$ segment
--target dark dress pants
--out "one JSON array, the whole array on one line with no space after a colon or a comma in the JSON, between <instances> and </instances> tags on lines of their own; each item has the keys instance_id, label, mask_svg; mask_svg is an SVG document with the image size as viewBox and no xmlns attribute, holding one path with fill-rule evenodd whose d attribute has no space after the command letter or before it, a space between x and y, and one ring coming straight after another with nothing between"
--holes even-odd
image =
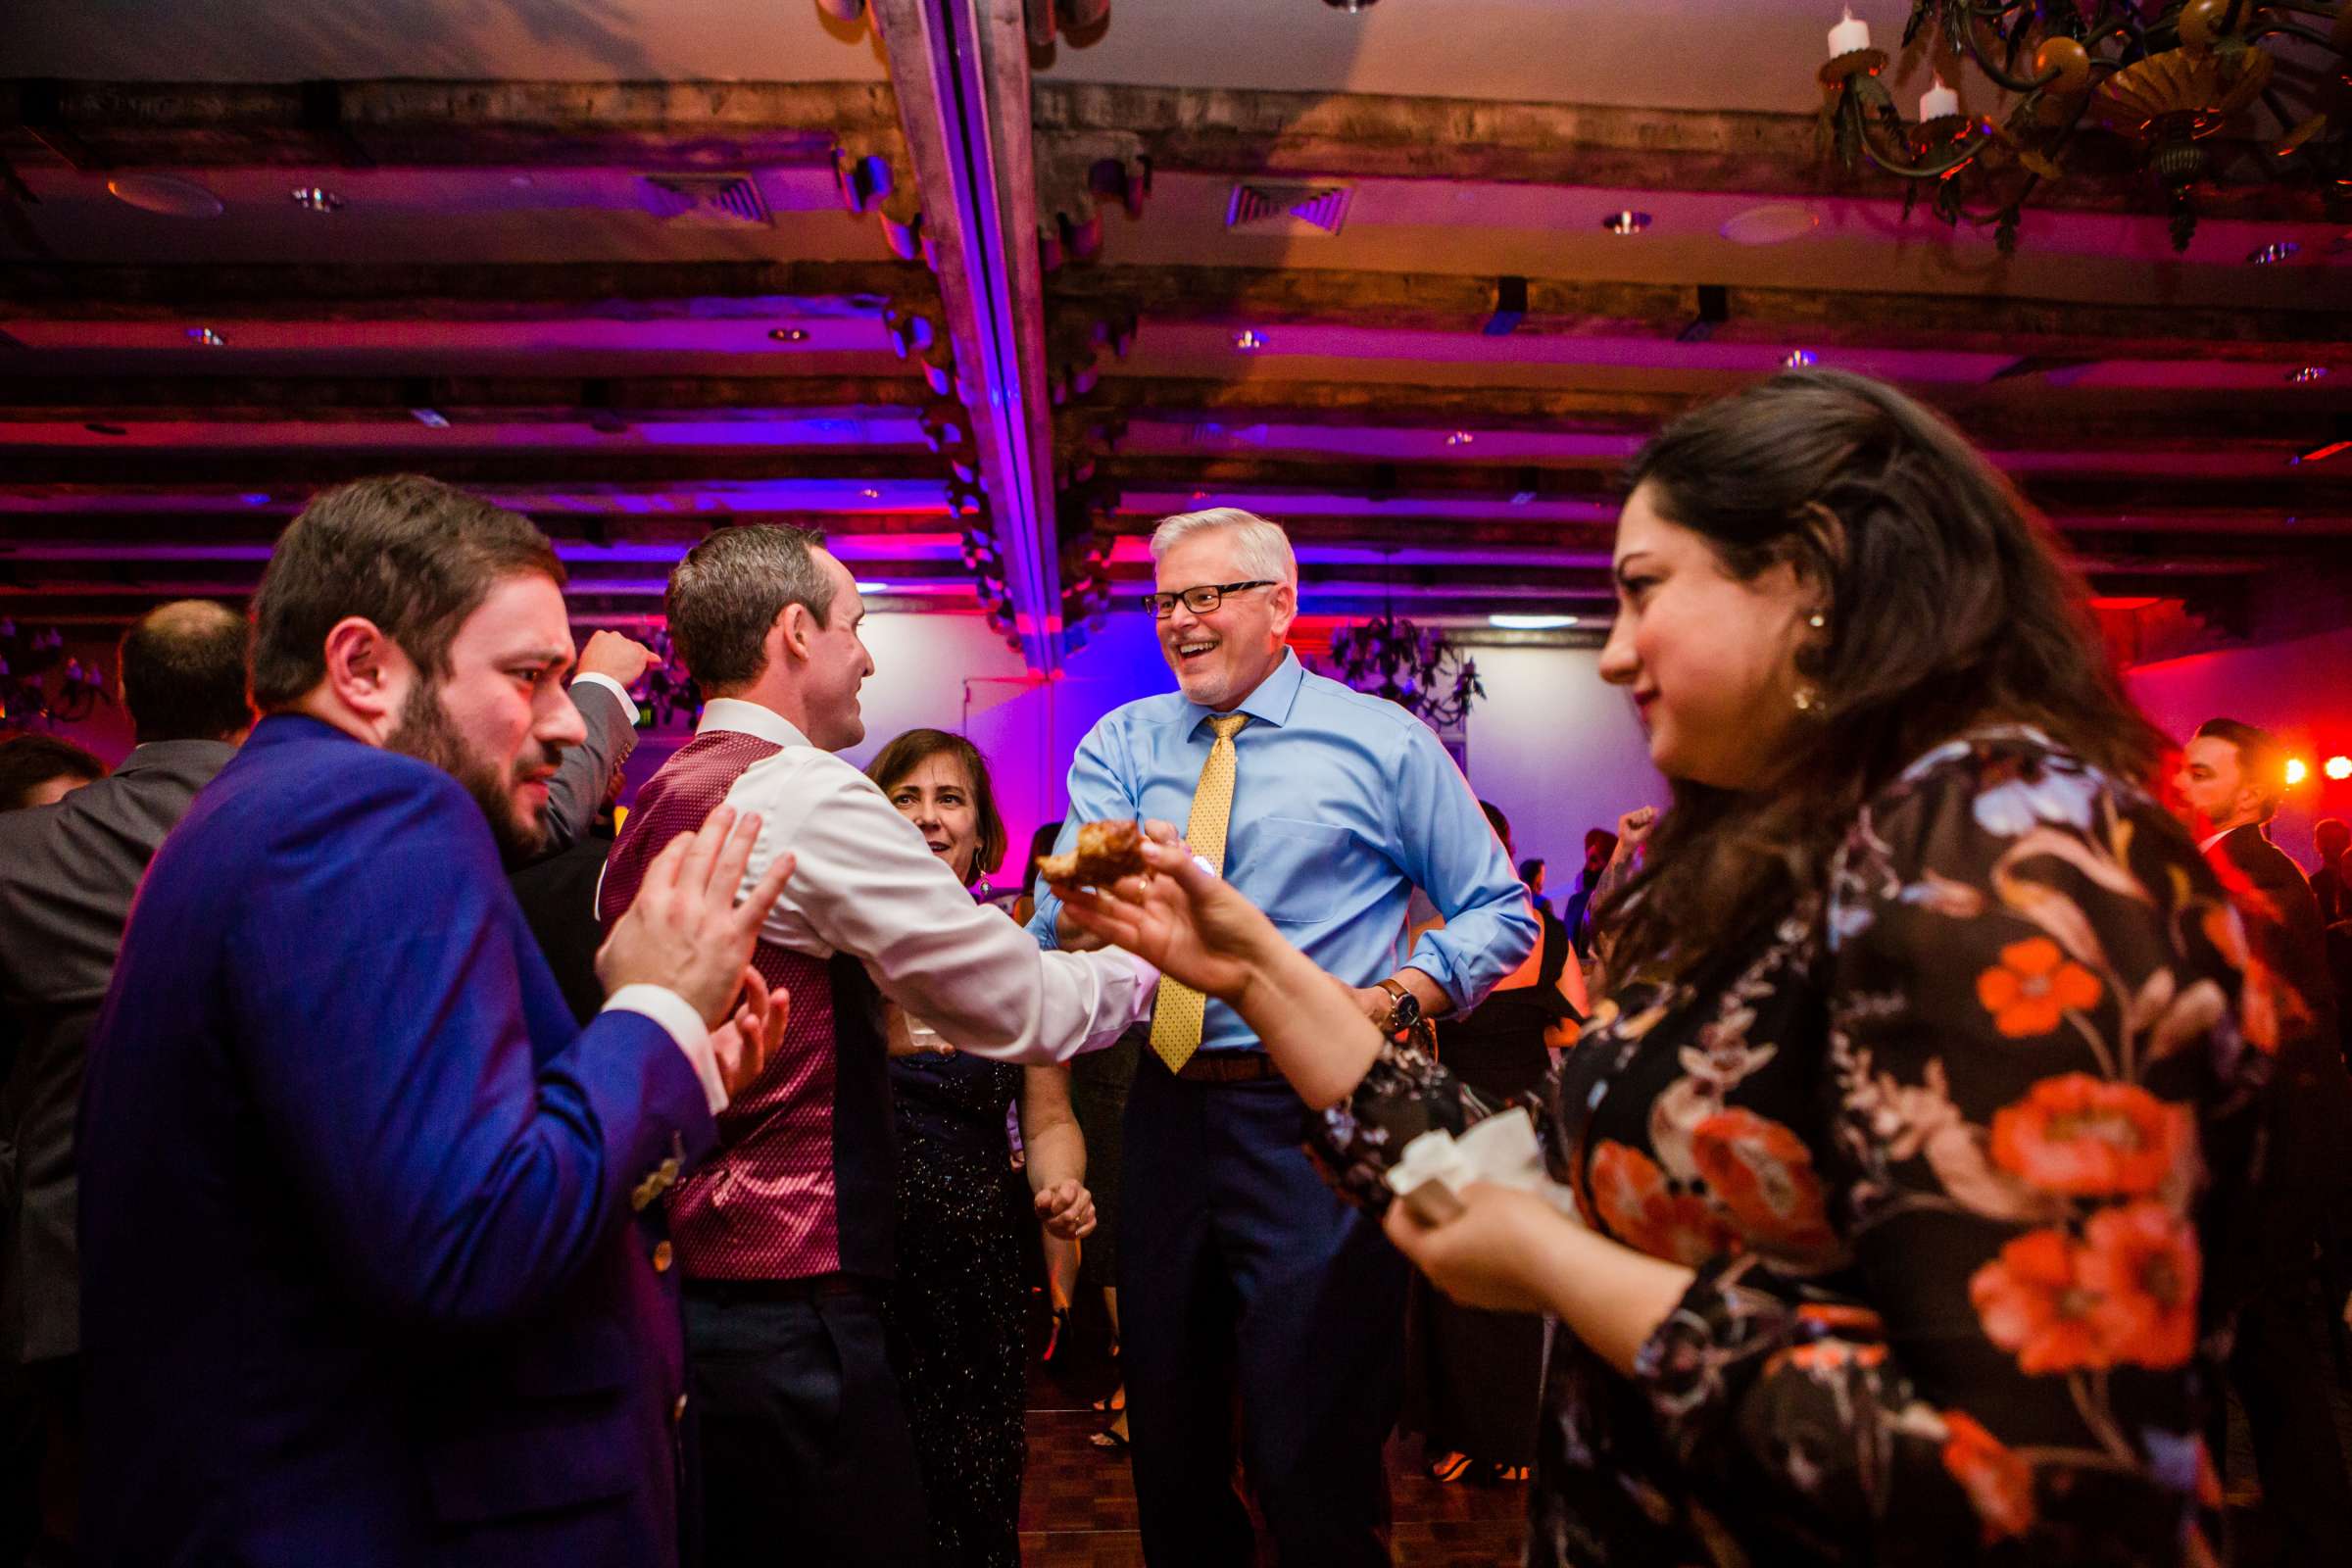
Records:
<instances>
[{"instance_id":1,"label":"dark dress pants","mask_svg":"<svg viewBox=\"0 0 2352 1568\"><path fill-rule=\"evenodd\" d=\"M0 1500L0 1563L22 1564L25 1568L68 1568L79 1559L74 1545L80 1471L80 1362L78 1356L67 1356L0 1365L0 1433L4 1433L5 1456L0 1458L0 1476L5 1476L5 1498Z\"/></svg>"},{"instance_id":2,"label":"dark dress pants","mask_svg":"<svg viewBox=\"0 0 2352 1568\"><path fill-rule=\"evenodd\" d=\"M685 1306L690 1393L688 1413L690 1469L699 1484L685 1497L687 1561L722 1568L831 1568L836 1564L903 1568L927 1561L930 1547L918 1463L885 1348L879 1285L803 1296L763 1284L688 1281Z\"/></svg>"},{"instance_id":3,"label":"dark dress pants","mask_svg":"<svg viewBox=\"0 0 2352 1568\"><path fill-rule=\"evenodd\" d=\"M1283 1081L1219 1084L1178 1080L1147 1051L1132 1087L1126 1121L1120 1300L1136 1491L1146 1561L1155 1568L1247 1568L1255 1561L1251 1523L1235 1484L1235 1413L1238 1395L1242 1460L1253 1494L1287 1568L1342 1568L1389 1564L1390 1503L1382 1448L1397 1415L1402 1380L1402 1322L1408 1267L1372 1222L1335 1198L1301 1148L1305 1107Z\"/></svg>"}]
</instances>

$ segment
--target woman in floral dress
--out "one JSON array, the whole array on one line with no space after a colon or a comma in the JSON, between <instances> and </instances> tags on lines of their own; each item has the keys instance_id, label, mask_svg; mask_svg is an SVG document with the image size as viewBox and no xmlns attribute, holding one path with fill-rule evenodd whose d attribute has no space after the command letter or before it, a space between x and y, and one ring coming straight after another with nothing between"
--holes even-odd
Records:
<instances>
[{"instance_id":1,"label":"woman in floral dress","mask_svg":"<svg viewBox=\"0 0 2352 1568\"><path fill-rule=\"evenodd\" d=\"M2237 918L2182 830L2142 791L2160 742L2123 698L2045 529L1958 434L1895 392L1856 376L1788 374L1679 420L1638 459L1614 552L1621 604L1600 670L1632 693L1674 796L1640 873L1609 900L1610 988L1546 1097L1544 1154L1583 1225L1536 1195L1478 1184L1441 1224L1388 1206L1388 1233L1446 1293L1467 1303L1553 1316L1527 1559L1531 1564L2212 1563L2213 1472L2202 1443L2238 1266L2227 1218L2246 1211L2279 1000L2248 963ZM1308 1104L1335 1182L1369 1206L1387 1207L1386 1170L1414 1136L1471 1114L1443 1068L1372 1036L1340 988L1171 842L1152 843L1153 878L1070 896L1073 916L1240 1009Z\"/></svg>"}]
</instances>

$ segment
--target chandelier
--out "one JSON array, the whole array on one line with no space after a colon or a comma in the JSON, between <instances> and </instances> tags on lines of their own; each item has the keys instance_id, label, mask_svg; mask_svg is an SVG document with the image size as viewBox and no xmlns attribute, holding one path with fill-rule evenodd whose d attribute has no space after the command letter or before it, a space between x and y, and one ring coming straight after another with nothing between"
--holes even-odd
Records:
<instances>
[{"instance_id":1,"label":"chandelier","mask_svg":"<svg viewBox=\"0 0 2352 1568\"><path fill-rule=\"evenodd\" d=\"M1473 700L1486 696L1475 663L1438 630L1398 618L1386 610L1376 618L1333 632L1328 658L1340 679L1354 690L1395 702L1439 730L1455 726L1466 716Z\"/></svg>"},{"instance_id":2,"label":"chandelier","mask_svg":"<svg viewBox=\"0 0 2352 1568\"><path fill-rule=\"evenodd\" d=\"M64 633L56 626L21 626L12 618L0 617L0 723L22 727L35 721L75 723L90 716L98 702L109 698L103 670L66 654Z\"/></svg>"},{"instance_id":3,"label":"chandelier","mask_svg":"<svg viewBox=\"0 0 2352 1568\"><path fill-rule=\"evenodd\" d=\"M1999 118L1963 116L1958 96L1939 77L1920 101L1918 120L1905 120L1881 75L1888 58L1850 12L1829 34L1830 59L1820 70L1824 141L1849 172L1866 163L1909 181L1906 211L1924 184L1937 217L1993 226L2002 253L2013 251L2020 212L2041 183L2077 175L2133 173L2148 181L2171 220L2174 250L2185 251L2196 225L2194 194L2199 186L2266 181L2318 189L2332 220L2352 199L2352 0L1915 0L1900 43L1906 51L1926 32L1932 60L1965 59L2010 98ZM2260 104L2276 124L2268 141L2216 143L2211 138Z\"/></svg>"}]
</instances>

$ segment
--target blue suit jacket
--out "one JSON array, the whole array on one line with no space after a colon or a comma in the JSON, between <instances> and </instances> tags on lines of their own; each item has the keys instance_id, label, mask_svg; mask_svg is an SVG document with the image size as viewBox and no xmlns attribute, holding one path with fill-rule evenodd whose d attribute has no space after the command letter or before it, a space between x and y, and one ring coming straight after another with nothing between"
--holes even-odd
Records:
<instances>
[{"instance_id":1,"label":"blue suit jacket","mask_svg":"<svg viewBox=\"0 0 2352 1568\"><path fill-rule=\"evenodd\" d=\"M582 1031L566 1007L514 902L480 810L448 775L300 716L268 718L161 847L138 896L91 1048L82 1113L83 1334L88 1376L85 1541L96 1563L660 1565L675 1559L682 1339L657 1202L633 1203L650 1172L706 1153L716 1136L701 1084L672 1040L646 1016L608 1011Z\"/></svg>"}]
</instances>

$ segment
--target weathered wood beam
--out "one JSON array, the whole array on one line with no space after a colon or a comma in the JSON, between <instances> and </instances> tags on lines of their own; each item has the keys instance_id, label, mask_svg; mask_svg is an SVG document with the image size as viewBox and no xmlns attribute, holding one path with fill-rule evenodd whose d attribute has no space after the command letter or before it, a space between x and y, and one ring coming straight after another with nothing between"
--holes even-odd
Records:
<instances>
[{"instance_id":1,"label":"weathered wood beam","mask_svg":"<svg viewBox=\"0 0 2352 1568\"><path fill-rule=\"evenodd\" d=\"M12 512L0 514L0 566L12 560L91 558L114 552L169 558L268 551L290 522L303 497L290 495L264 508L226 512L172 513ZM958 535L953 520L938 514L807 511L694 514L589 513L533 508L526 514L558 545L683 552L718 526L783 524L821 532L830 537L881 541L904 537L919 544Z\"/></svg>"},{"instance_id":2,"label":"weathered wood beam","mask_svg":"<svg viewBox=\"0 0 2352 1568\"><path fill-rule=\"evenodd\" d=\"M1385 464L1355 461L1118 455L1102 460L1097 468L1106 481L1124 491L1191 490L1362 498L1375 510L1382 498L1506 500L1517 492L1518 476L1527 466L1432 463ZM2311 465L2263 476L2057 472L2016 476L2031 501L2053 515L2172 511L2337 513L2352 508L2352 465L2330 475L2327 465ZM1539 500L1615 503L1622 495L1619 476L1609 469L1535 465Z\"/></svg>"},{"instance_id":3,"label":"weathered wood beam","mask_svg":"<svg viewBox=\"0 0 2352 1568\"><path fill-rule=\"evenodd\" d=\"M228 374L160 376L0 376L0 423L38 420L158 420L213 423L378 422L419 406L435 410L459 424L478 417L504 423L577 422L586 412L616 414L634 422L765 417L779 414L895 415L929 402L928 388L911 376L664 376L561 377L260 375Z\"/></svg>"},{"instance_id":4,"label":"weathered wood beam","mask_svg":"<svg viewBox=\"0 0 2352 1568\"><path fill-rule=\"evenodd\" d=\"M1256 378L1235 381L1114 375L1104 377L1085 400L1059 412L1063 426L1074 433L1104 412L1156 419L1432 431L1466 429L1645 436L1678 415L1749 380L1728 375L1717 389L1685 393ZM2352 383L2338 393L2283 386L2275 391L2066 389L2034 382L1988 386L1922 381L1905 389L1947 416L1981 445L2003 449L2054 450L2094 445L2115 449L2195 450L2216 444L2286 449L2310 445L2299 434L2338 410L2352 410Z\"/></svg>"},{"instance_id":5,"label":"weathered wood beam","mask_svg":"<svg viewBox=\"0 0 2352 1568\"><path fill-rule=\"evenodd\" d=\"M1791 197L1854 194L1899 198L1903 182L1875 172L1855 176L1821 155L1814 114L1653 109L1360 94L1040 81L1035 92L1035 125L1041 142L1147 156L1155 168L1227 175L1475 180L1508 183ZM2159 211L2159 196L2114 146L2086 138L2069 153L2070 177L2043 185L2034 205L2105 212ZM2261 220L2325 220L2325 201L2316 189L2266 184L2197 189L2197 207L2206 216ZM2255 147L2218 138L2210 147L2221 165Z\"/></svg>"},{"instance_id":6,"label":"weathered wood beam","mask_svg":"<svg viewBox=\"0 0 2352 1568\"><path fill-rule=\"evenodd\" d=\"M643 263L212 264L173 266L0 263L0 319L183 321L201 314L207 320L469 320L750 318L783 316L865 317L892 303L913 312L937 309L937 285L921 267L899 262L726 261Z\"/></svg>"},{"instance_id":7,"label":"weathered wood beam","mask_svg":"<svg viewBox=\"0 0 2352 1568\"><path fill-rule=\"evenodd\" d=\"M201 487L267 491L278 487L316 487L408 467L462 486L576 491L599 485L626 486L635 492L658 486L686 491L712 482L797 479L872 481L946 478L946 462L928 452L888 450L828 453L720 449L711 451L493 448L432 452L374 453L359 450L118 448L90 447L7 447L0 484L20 492L30 486L79 486L107 495L142 488L180 492Z\"/></svg>"},{"instance_id":8,"label":"weathered wood beam","mask_svg":"<svg viewBox=\"0 0 2352 1568\"><path fill-rule=\"evenodd\" d=\"M1728 285L1726 319L1713 327L1711 341L2027 355L2221 359L2269 358L2287 348L2339 353L2352 337L2352 304L2336 298L2326 310L2121 304L1967 295ZM1217 321L1268 326L1306 322L1478 335L1497 308L1495 278L1472 274L1104 264L1064 270L1053 280L1056 316L1091 317L1111 309L1140 316L1147 333L1153 321ZM1529 278L1526 314L1516 330L1537 336L1673 339L1700 316L1699 281L1686 283Z\"/></svg>"},{"instance_id":9,"label":"weathered wood beam","mask_svg":"<svg viewBox=\"0 0 2352 1568\"><path fill-rule=\"evenodd\" d=\"M425 167L509 166L604 166L665 172L830 164L845 138L864 144L901 145L895 94L889 82L628 82L368 80L255 84L0 80L0 148L38 141L85 169L351 165Z\"/></svg>"}]
</instances>

